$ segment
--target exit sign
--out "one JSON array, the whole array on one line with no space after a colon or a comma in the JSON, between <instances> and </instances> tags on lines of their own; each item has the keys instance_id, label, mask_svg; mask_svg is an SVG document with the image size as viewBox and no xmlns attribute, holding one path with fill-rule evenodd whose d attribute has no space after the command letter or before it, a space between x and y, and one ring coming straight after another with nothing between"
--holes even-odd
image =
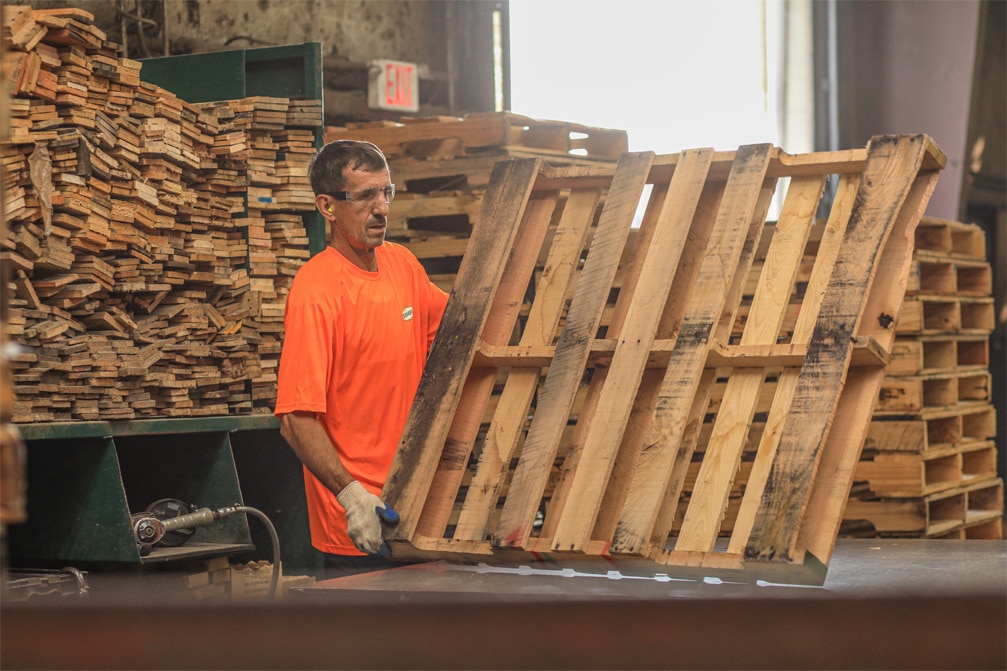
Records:
<instances>
[{"instance_id":1,"label":"exit sign","mask_svg":"<svg viewBox=\"0 0 1007 671\"><path fill-rule=\"evenodd\" d=\"M414 112L419 110L418 74L416 64L390 60L374 60L369 62L368 106L373 109L379 109Z\"/></svg>"}]
</instances>

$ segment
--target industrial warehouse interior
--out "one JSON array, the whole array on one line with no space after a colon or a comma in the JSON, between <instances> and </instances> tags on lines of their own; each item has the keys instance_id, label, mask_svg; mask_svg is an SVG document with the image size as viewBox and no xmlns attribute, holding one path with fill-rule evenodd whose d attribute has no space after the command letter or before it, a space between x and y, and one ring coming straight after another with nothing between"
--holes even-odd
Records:
<instances>
[{"instance_id":1,"label":"industrial warehouse interior","mask_svg":"<svg viewBox=\"0 0 1007 671\"><path fill-rule=\"evenodd\" d=\"M6 0L0 6L3 95L0 105L0 666L5 669L1007 669L1007 541L1004 537L1007 412L1007 1L979 0Z\"/></svg>"}]
</instances>

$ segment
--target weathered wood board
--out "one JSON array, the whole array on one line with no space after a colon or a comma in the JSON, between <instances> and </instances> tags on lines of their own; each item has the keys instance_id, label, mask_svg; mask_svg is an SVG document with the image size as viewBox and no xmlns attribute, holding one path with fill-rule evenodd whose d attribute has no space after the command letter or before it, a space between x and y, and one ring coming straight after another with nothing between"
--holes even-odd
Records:
<instances>
[{"instance_id":1,"label":"weathered wood board","mask_svg":"<svg viewBox=\"0 0 1007 671\"><path fill-rule=\"evenodd\" d=\"M731 153L699 148L672 155L625 153L616 166L556 168L534 158L498 162L486 193L479 227L470 241L383 495L402 520L387 536L396 557L500 561L605 557L623 570L822 583L892 345L911 260L914 233L946 159L928 136L877 136L865 149L791 156L770 145L746 145ZM729 537L721 534L728 504L739 506ZM729 500L741 471L747 478L740 503ZM811 234L822 208L829 210L824 230ZM732 338L741 305L746 305L743 330ZM775 200L779 213L776 226L765 226ZM817 251L811 270L804 261L809 244ZM741 469L742 454L755 451L754 462ZM757 249L766 251L762 266L752 266ZM793 303L800 307L796 319L786 319ZM691 491L682 505L687 476Z\"/></svg>"}]
</instances>

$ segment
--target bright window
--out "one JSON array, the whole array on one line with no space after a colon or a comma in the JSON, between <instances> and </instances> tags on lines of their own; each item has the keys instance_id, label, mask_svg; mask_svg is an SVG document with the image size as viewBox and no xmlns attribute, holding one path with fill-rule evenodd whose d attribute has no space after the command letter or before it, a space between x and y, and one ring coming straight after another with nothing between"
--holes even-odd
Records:
<instances>
[{"instance_id":1,"label":"bright window","mask_svg":"<svg viewBox=\"0 0 1007 671\"><path fill-rule=\"evenodd\" d=\"M780 31L766 26L777 26L780 0L575 0L510 0L511 111L536 118L566 121L592 126L627 130L631 151L651 150L661 154L699 146L731 151L743 144L770 142L780 146L777 43Z\"/></svg>"}]
</instances>

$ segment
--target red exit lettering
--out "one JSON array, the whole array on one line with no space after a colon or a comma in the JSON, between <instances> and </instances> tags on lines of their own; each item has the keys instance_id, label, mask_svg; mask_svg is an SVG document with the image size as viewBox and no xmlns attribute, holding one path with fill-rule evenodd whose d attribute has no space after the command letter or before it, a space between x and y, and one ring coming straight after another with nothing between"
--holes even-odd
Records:
<instances>
[{"instance_id":1,"label":"red exit lettering","mask_svg":"<svg viewBox=\"0 0 1007 671\"><path fill-rule=\"evenodd\" d=\"M413 71L413 65L389 63L386 66L385 98L387 106L413 108L413 89L412 85Z\"/></svg>"}]
</instances>

